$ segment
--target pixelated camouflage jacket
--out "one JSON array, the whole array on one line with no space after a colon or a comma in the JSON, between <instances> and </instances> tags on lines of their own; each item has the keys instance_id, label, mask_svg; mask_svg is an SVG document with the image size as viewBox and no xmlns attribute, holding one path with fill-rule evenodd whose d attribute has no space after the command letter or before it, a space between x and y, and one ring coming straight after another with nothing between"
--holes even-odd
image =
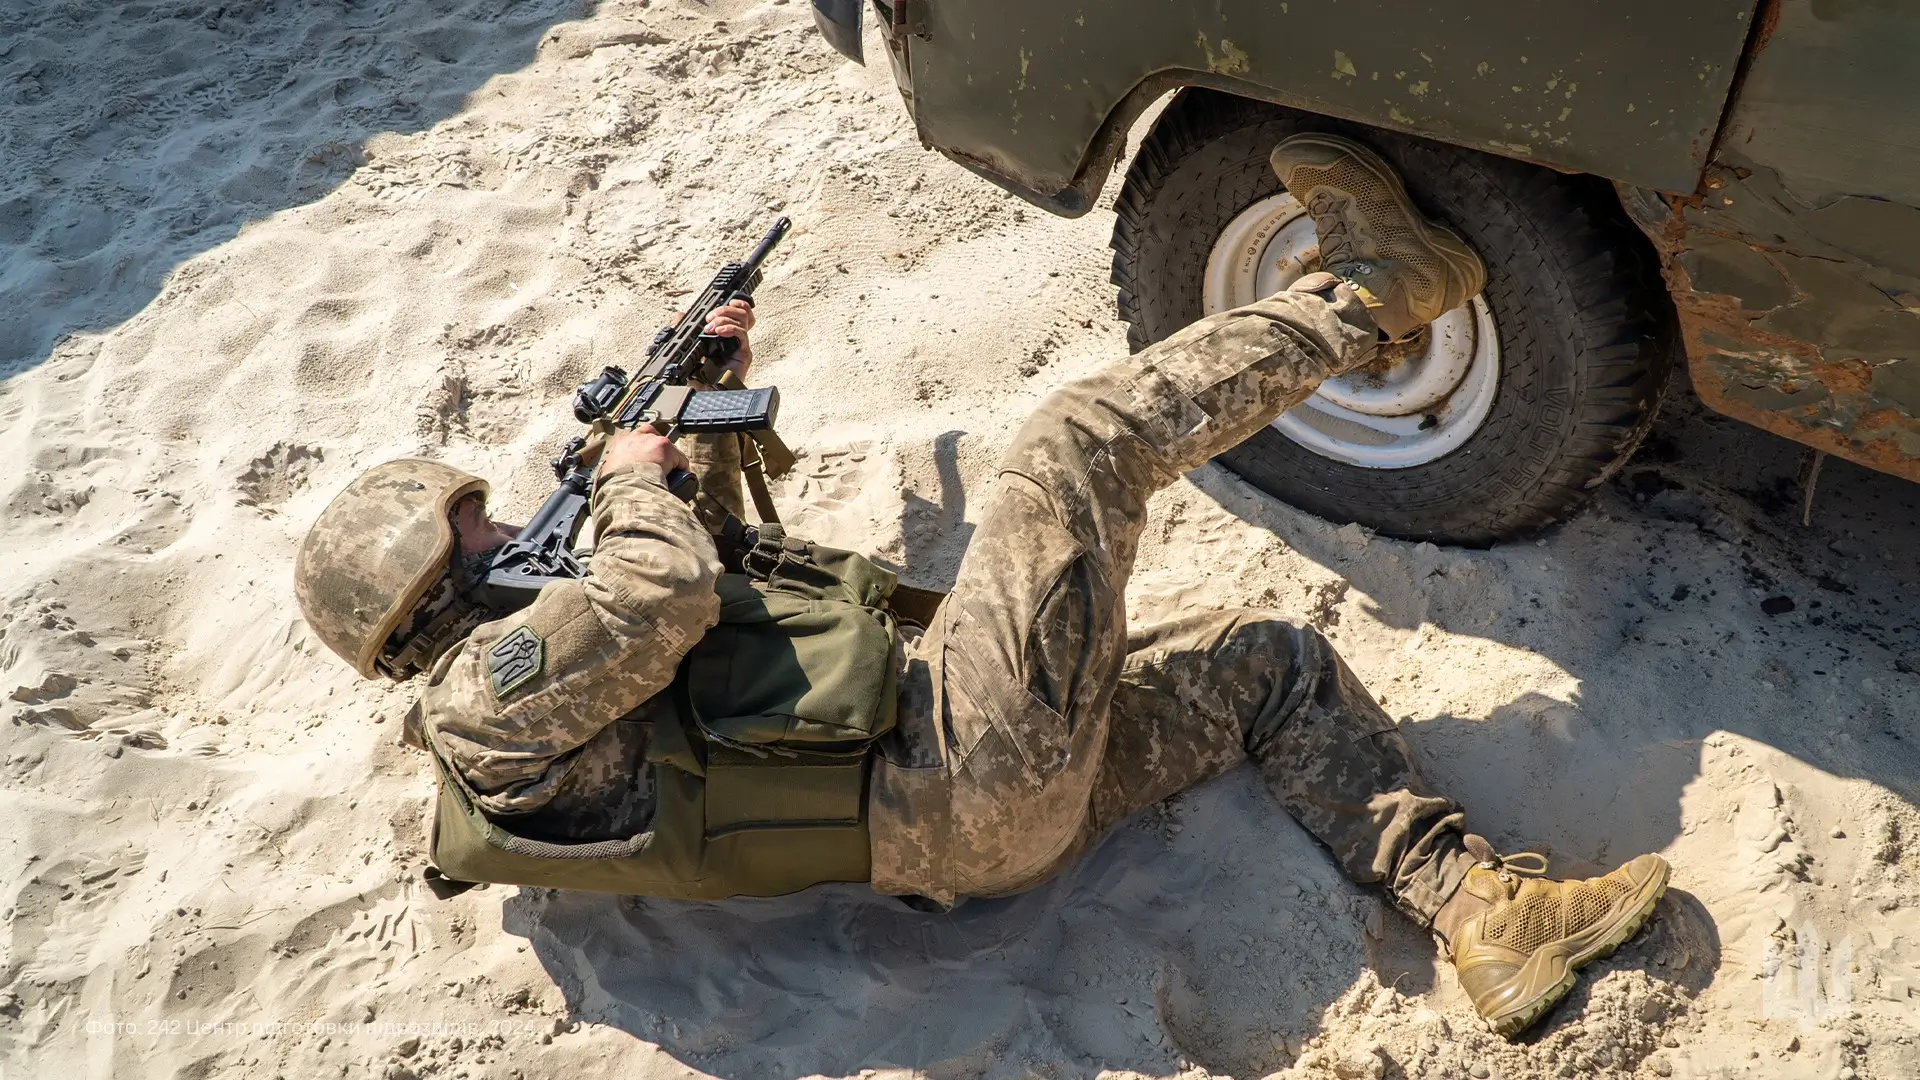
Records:
<instances>
[{"instance_id":1,"label":"pixelated camouflage jacket","mask_svg":"<svg viewBox=\"0 0 1920 1080\"><path fill-rule=\"evenodd\" d=\"M683 656L719 618L715 582L722 570L715 546L687 506L666 490L659 465L635 462L610 469L598 477L591 503L595 542L589 577L547 585L531 605L507 618L484 624L436 663L418 703L416 717L445 759L462 774L487 814L522 815L546 807L563 785L605 789L632 782L634 777L580 777L579 772L631 766L631 756L598 748L620 726L615 723L669 686Z\"/></svg>"}]
</instances>

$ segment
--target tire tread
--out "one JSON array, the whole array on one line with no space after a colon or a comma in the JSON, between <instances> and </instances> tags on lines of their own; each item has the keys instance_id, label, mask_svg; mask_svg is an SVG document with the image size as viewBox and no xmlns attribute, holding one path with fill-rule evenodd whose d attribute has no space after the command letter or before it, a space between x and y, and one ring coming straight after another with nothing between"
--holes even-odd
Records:
<instances>
[{"instance_id":1,"label":"tire tread","mask_svg":"<svg viewBox=\"0 0 1920 1080\"><path fill-rule=\"evenodd\" d=\"M1271 494L1334 520L1358 520L1390 535L1480 545L1534 534L1568 515L1624 464L1649 432L1672 369L1676 340L1674 315L1642 236L1631 226L1606 183L1407 136L1394 135L1210 90L1188 89L1170 103L1140 146L1116 200L1111 278L1131 349L1138 351L1173 332L1181 305L1163 303L1166 270L1179 254L1203 264L1213 236L1198 236L1178 188L1200 169L1199 155L1224 153L1237 141L1282 137L1295 129L1351 132L1398 157L1411 182L1416 170L1427 184L1493 192L1511 211L1489 208L1480 244L1549 265L1554 272L1511 283L1509 293L1529 310L1555 313L1546 326L1534 318L1517 340L1503 327L1503 354L1525 361L1531 348L1553 348L1575 358L1576 377L1556 426L1520 436L1497 410L1474 441L1497 435L1510 439L1525 462L1478 466L1499 494L1484 491L1443 506L1412 485L1366 505L1321 483L1264 474L1253 459L1271 439L1292 447L1277 431L1266 431L1221 458L1224 464ZM1155 213L1164 197L1179 213Z\"/></svg>"}]
</instances>

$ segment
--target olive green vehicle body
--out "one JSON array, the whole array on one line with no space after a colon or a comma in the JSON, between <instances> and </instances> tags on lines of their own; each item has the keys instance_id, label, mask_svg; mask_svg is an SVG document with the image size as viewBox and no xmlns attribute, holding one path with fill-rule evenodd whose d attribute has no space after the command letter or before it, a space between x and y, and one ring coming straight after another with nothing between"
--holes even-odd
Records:
<instances>
[{"instance_id":1,"label":"olive green vehicle body","mask_svg":"<svg viewBox=\"0 0 1920 1080\"><path fill-rule=\"evenodd\" d=\"M1897 0L1468 0L1053 0L869 0L921 141L995 183L1061 216L1087 211L1116 166L1132 123L1169 89L1200 86L1614 181L1624 207L1658 250L1680 320L1695 389L1710 407L1791 439L1880 470L1920 481L1920 95L1914 94L1913 57L1920 54L1920 5Z\"/></svg>"}]
</instances>

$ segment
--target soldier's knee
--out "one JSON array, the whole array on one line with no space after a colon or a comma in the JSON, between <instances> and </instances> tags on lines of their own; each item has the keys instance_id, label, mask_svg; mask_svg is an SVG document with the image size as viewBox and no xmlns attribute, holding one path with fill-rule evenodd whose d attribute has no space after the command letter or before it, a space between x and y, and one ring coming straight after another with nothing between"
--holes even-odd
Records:
<instances>
[{"instance_id":1,"label":"soldier's knee","mask_svg":"<svg viewBox=\"0 0 1920 1080\"><path fill-rule=\"evenodd\" d=\"M1270 655L1289 661L1304 648L1311 652L1322 648L1330 650L1331 646L1320 632L1296 618L1278 610L1248 608L1225 613L1230 621L1222 636L1224 645L1235 652Z\"/></svg>"},{"instance_id":2,"label":"soldier's knee","mask_svg":"<svg viewBox=\"0 0 1920 1080\"><path fill-rule=\"evenodd\" d=\"M1306 721L1308 727L1336 730L1344 737L1362 736L1393 727L1389 720L1320 630L1282 612L1251 609L1232 613L1221 651L1236 658L1233 664L1243 670L1260 667L1271 692L1263 708L1249 720L1243 732L1248 749L1258 757L1276 742L1282 731Z\"/></svg>"}]
</instances>

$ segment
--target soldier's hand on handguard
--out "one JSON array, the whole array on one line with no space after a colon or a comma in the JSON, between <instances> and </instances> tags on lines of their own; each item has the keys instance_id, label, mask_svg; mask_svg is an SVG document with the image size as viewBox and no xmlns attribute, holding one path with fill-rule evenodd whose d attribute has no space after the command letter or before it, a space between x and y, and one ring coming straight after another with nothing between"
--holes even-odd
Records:
<instances>
[{"instance_id":1,"label":"soldier's hand on handguard","mask_svg":"<svg viewBox=\"0 0 1920 1080\"><path fill-rule=\"evenodd\" d=\"M736 299L714 310L707 320L704 332L721 337L733 339L738 342L736 353L721 366L744 383L754 356L748 335L756 320L754 310L744 301Z\"/></svg>"},{"instance_id":2,"label":"soldier's hand on handguard","mask_svg":"<svg viewBox=\"0 0 1920 1080\"><path fill-rule=\"evenodd\" d=\"M651 462L660 466L663 476L678 470L690 470L690 463L685 454L670 441L643 423L632 429L618 431L608 440L601 454L598 468L601 474L620 465L636 462Z\"/></svg>"}]
</instances>

